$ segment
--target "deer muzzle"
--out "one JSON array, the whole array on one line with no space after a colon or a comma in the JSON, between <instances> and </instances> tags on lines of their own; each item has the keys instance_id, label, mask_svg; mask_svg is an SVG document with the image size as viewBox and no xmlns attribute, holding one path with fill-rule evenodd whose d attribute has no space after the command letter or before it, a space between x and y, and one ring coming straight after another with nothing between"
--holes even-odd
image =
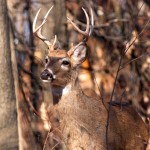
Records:
<instances>
[{"instance_id":1,"label":"deer muzzle","mask_svg":"<svg viewBox=\"0 0 150 150\"><path fill-rule=\"evenodd\" d=\"M41 76L40 76L43 81L50 81L54 80L53 73L51 72L47 69L45 69L41 74Z\"/></svg>"}]
</instances>

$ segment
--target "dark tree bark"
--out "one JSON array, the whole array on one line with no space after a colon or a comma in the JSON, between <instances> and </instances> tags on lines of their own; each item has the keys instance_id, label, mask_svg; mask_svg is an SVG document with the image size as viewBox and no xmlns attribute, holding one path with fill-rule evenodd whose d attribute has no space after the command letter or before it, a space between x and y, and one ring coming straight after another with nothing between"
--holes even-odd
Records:
<instances>
[{"instance_id":1,"label":"dark tree bark","mask_svg":"<svg viewBox=\"0 0 150 150\"><path fill-rule=\"evenodd\" d=\"M38 150L42 147L40 142L36 141L36 138L35 133L37 132L35 123L37 124L36 119L33 112L30 108L26 98L30 97L31 85L31 78L32 78L29 74L23 73L17 68L17 64L18 62L26 71L30 70L32 62L31 55L32 57L32 53L29 48L32 46L32 40L26 37L25 39L25 35L24 26L25 22L28 23L28 8L29 6L28 1L24 0L19 2L17 0L13 0L8 3L8 8L10 13L9 16L11 18L12 32L13 36L11 38L12 61L13 65L13 69L15 85L16 92L17 98L18 110L18 117L19 145L19 149L22 150L30 150L35 149L33 150ZM24 62L18 60L18 57L21 56L20 53L16 53L19 55L15 55L15 50L21 52L24 56ZM20 39L19 40L18 44L14 44L14 39L16 38ZM17 63L16 61L16 56L17 58ZM15 23L12 21L15 20ZM27 25L26 23L26 27L28 27ZM24 80L26 77L26 81ZM25 52L24 54L22 53ZM18 77L19 74L19 79Z\"/></svg>"},{"instance_id":2,"label":"dark tree bark","mask_svg":"<svg viewBox=\"0 0 150 150\"><path fill-rule=\"evenodd\" d=\"M3 150L14 150L18 149L18 136L17 119L16 106L16 102L13 78L12 72L11 55L9 39L9 24L7 12L7 7L6 0L0 0L0 36L1 34L0 41L0 149Z\"/></svg>"},{"instance_id":3,"label":"dark tree bark","mask_svg":"<svg viewBox=\"0 0 150 150\"><path fill-rule=\"evenodd\" d=\"M54 29L54 35L55 33L58 37L58 38L60 41L63 47L65 48L69 45L68 44L67 29L66 31L67 27L67 24L66 26L67 22L66 12L65 1L63 0L55 0L54 11L54 15L52 16L55 24Z\"/></svg>"}]
</instances>

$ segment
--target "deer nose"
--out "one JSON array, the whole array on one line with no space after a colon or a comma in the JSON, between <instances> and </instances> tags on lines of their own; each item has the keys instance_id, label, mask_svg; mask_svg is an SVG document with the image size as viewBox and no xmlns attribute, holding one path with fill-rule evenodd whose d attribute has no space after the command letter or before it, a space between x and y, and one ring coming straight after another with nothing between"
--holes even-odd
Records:
<instances>
[{"instance_id":1,"label":"deer nose","mask_svg":"<svg viewBox=\"0 0 150 150\"><path fill-rule=\"evenodd\" d=\"M41 79L44 80L52 80L53 78L53 74L46 69L41 73Z\"/></svg>"}]
</instances>

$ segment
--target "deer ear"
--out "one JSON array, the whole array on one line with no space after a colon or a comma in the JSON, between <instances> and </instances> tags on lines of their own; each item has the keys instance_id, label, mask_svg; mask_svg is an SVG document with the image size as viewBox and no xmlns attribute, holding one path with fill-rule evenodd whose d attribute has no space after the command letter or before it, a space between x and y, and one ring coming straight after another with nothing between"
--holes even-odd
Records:
<instances>
[{"instance_id":1,"label":"deer ear","mask_svg":"<svg viewBox=\"0 0 150 150\"><path fill-rule=\"evenodd\" d=\"M72 51L70 56L73 63L74 68L75 67L81 64L86 58L87 50L85 45L80 45L77 47ZM71 49L70 51L67 52L70 53Z\"/></svg>"}]
</instances>

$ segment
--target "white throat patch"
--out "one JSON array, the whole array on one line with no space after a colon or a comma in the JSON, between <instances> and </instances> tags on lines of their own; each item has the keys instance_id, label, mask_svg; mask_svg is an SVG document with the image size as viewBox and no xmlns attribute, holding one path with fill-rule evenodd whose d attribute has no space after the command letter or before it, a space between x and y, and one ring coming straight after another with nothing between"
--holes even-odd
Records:
<instances>
[{"instance_id":1,"label":"white throat patch","mask_svg":"<svg viewBox=\"0 0 150 150\"><path fill-rule=\"evenodd\" d=\"M69 85L66 85L62 91L62 94L63 96L69 94L69 93L71 90L71 84L67 84Z\"/></svg>"}]
</instances>

